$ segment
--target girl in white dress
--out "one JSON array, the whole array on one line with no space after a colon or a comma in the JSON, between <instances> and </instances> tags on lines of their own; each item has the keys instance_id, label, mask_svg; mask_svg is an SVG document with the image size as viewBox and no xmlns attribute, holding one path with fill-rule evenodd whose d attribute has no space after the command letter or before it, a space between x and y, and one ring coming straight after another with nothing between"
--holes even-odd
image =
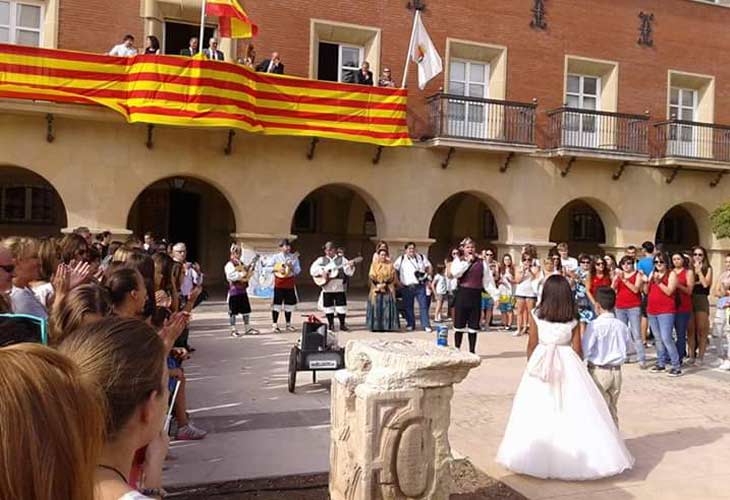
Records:
<instances>
[{"instance_id":1,"label":"girl in white dress","mask_svg":"<svg viewBox=\"0 0 730 500\"><path fill-rule=\"evenodd\" d=\"M618 474L632 467L634 460L625 445L612 419L604 399L596 387L583 362L576 308L569 283L564 277L555 275L545 280L540 307L533 312L530 320L527 367L514 398L511 415L496 458L497 462L514 472L544 478L571 480L591 480Z\"/></svg>"}]
</instances>

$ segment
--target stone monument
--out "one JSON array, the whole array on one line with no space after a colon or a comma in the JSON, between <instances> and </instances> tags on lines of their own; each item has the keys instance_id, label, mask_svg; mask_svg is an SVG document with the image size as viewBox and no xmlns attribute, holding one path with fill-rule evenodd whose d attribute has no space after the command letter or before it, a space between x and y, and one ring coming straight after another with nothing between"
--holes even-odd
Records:
<instances>
[{"instance_id":1,"label":"stone monument","mask_svg":"<svg viewBox=\"0 0 730 500\"><path fill-rule=\"evenodd\" d=\"M332 500L394 500L407 499L445 500L449 498L451 481L450 474L451 453L448 436L453 385L464 379L470 370L481 363L478 356L423 340L355 340L348 342L346 350L346 369L336 372L332 385L330 467L330 494Z\"/></svg>"}]
</instances>

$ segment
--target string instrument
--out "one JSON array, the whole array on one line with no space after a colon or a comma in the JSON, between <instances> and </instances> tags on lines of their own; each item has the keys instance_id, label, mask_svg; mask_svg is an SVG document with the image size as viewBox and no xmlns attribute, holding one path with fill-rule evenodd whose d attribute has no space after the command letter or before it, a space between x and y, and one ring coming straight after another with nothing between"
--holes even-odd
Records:
<instances>
[{"instance_id":1,"label":"string instrument","mask_svg":"<svg viewBox=\"0 0 730 500\"><path fill-rule=\"evenodd\" d=\"M273 274L278 278L282 279L290 277L292 274L293 267L293 263L299 256L299 252L295 252L297 253L292 254L283 262L278 262L274 265L273 270Z\"/></svg>"},{"instance_id":2,"label":"string instrument","mask_svg":"<svg viewBox=\"0 0 730 500\"><path fill-rule=\"evenodd\" d=\"M363 261L363 257L357 257L348 261L348 262L332 266L328 265L324 272L321 276L317 276L313 277L315 284L321 287L326 285L331 279L335 279L339 274L340 269L346 266L353 266Z\"/></svg>"},{"instance_id":3,"label":"string instrument","mask_svg":"<svg viewBox=\"0 0 730 500\"><path fill-rule=\"evenodd\" d=\"M250 280L253 275L255 267L261 257L259 254L256 254L248 265L242 263L235 267L236 272L243 274L241 278L237 283L241 284L246 283Z\"/></svg>"}]
</instances>

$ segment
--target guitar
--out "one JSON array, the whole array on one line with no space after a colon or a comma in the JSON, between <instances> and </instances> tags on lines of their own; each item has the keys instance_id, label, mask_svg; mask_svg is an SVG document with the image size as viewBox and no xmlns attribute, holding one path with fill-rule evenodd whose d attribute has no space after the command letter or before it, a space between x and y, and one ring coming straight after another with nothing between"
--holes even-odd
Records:
<instances>
[{"instance_id":1,"label":"guitar","mask_svg":"<svg viewBox=\"0 0 730 500\"><path fill-rule=\"evenodd\" d=\"M243 275L238 283L247 283L251 278L254 272L257 263L262 257L257 253L248 265L241 264L238 266L236 266L236 270Z\"/></svg>"},{"instance_id":2,"label":"guitar","mask_svg":"<svg viewBox=\"0 0 730 500\"><path fill-rule=\"evenodd\" d=\"M281 279L286 278L291 276L293 267L293 261L299 257L299 252L294 253L290 255L291 256L284 261L286 262L277 262L274 266L273 273L276 277Z\"/></svg>"},{"instance_id":3,"label":"guitar","mask_svg":"<svg viewBox=\"0 0 730 500\"><path fill-rule=\"evenodd\" d=\"M321 287L326 285L331 279L337 278L340 269L345 266L353 266L363 261L363 257L356 257L346 263L333 266L328 265L323 274L320 276L312 277L315 284Z\"/></svg>"}]
</instances>

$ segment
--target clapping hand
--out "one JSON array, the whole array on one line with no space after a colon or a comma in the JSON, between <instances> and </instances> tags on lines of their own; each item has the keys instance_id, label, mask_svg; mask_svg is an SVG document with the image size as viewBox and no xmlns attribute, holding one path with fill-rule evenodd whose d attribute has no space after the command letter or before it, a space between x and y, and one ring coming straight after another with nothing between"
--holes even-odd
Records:
<instances>
[{"instance_id":1,"label":"clapping hand","mask_svg":"<svg viewBox=\"0 0 730 500\"><path fill-rule=\"evenodd\" d=\"M172 303L172 299L166 291L162 290L158 290L155 294L155 302L157 307L166 308L170 308Z\"/></svg>"},{"instance_id":2,"label":"clapping hand","mask_svg":"<svg viewBox=\"0 0 730 500\"><path fill-rule=\"evenodd\" d=\"M69 290L74 288L87 281L90 274L90 267L89 263L85 262L79 262L72 266L70 264L69 269L68 282Z\"/></svg>"},{"instance_id":3,"label":"clapping hand","mask_svg":"<svg viewBox=\"0 0 730 500\"><path fill-rule=\"evenodd\" d=\"M158 334L163 341L167 350L169 351L183 332L189 323L190 317L189 313L183 312L176 312L169 317L165 322L163 327L158 332Z\"/></svg>"}]
</instances>

